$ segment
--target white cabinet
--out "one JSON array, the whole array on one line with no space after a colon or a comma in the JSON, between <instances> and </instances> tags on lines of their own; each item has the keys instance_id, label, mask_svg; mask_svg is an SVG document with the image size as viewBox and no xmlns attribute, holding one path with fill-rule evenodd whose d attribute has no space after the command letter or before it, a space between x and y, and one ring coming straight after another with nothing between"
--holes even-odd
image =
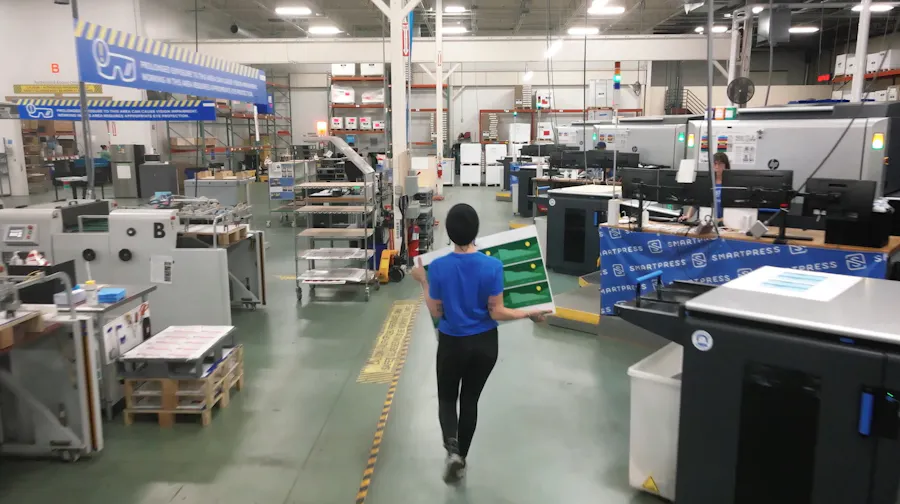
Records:
<instances>
[{"instance_id":1,"label":"white cabinet","mask_svg":"<svg viewBox=\"0 0 900 504\"><path fill-rule=\"evenodd\" d=\"M469 184L480 185L482 182L482 152L480 143L464 143L460 145L460 184Z\"/></svg>"}]
</instances>

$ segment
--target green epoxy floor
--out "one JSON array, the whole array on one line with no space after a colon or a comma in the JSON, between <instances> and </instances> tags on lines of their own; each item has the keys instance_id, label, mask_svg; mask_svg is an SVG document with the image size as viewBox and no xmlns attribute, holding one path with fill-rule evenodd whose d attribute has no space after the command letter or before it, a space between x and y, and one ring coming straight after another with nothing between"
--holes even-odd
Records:
<instances>
[{"instance_id":1,"label":"green epoxy floor","mask_svg":"<svg viewBox=\"0 0 900 504\"><path fill-rule=\"evenodd\" d=\"M367 302L311 302L307 295L298 306L292 281L279 280L278 275L293 275L293 231L273 216L268 235L268 305L256 312L235 312L233 320L245 349L246 389L233 395L229 408L216 412L209 428L185 422L165 431L149 420L125 428L120 417L105 425L106 449L97 457L72 464L49 461L0 460L0 503L231 504L348 504L354 501L388 386L355 383L392 301L418 297L419 289L411 280L385 286ZM658 500L627 487L629 395L627 367L652 352L658 343L644 337L639 345L625 341L636 330L614 320L603 320L598 337L520 321L501 327L501 357L482 397L478 430L469 459L470 467L465 485L448 488L440 479L443 455L438 424L434 361L436 342L429 318L420 316L416 323L407 364L398 387L367 502L371 504L470 503L650 503ZM454 188L435 208L438 220L454 202L470 202L482 216L481 234L507 230L512 204L494 201L495 188ZM255 183L253 190L258 226L264 222L266 187ZM577 278L550 275L555 293L577 288ZM437 245L447 243L441 226Z\"/></svg>"}]
</instances>

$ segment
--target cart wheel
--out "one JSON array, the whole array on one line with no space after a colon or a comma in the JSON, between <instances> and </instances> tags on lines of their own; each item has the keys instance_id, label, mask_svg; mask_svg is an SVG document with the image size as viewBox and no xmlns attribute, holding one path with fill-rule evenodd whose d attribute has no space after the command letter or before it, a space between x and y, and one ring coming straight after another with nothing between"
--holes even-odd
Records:
<instances>
[{"instance_id":1,"label":"cart wheel","mask_svg":"<svg viewBox=\"0 0 900 504\"><path fill-rule=\"evenodd\" d=\"M296 290L297 300L300 301L302 300L302 289L299 287L297 287Z\"/></svg>"},{"instance_id":2,"label":"cart wheel","mask_svg":"<svg viewBox=\"0 0 900 504\"><path fill-rule=\"evenodd\" d=\"M380 290L380 282L376 280L374 286L375 284L375 290L378 291Z\"/></svg>"},{"instance_id":3,"label":"cart wheel","mask_svg":"<svg viewBox=\"0 0 900 504\"><path fill-rule=\"evenodd\" d=\"M65 462L72 463L77 462L80 458L80 453L75 450L64 450L60 452L60 456L61 460Z\"/></svg>"},{"instance_id":4,"label":"cart wheel","mask_svg":"<svg viewBox=\"0 0 900 504\"><path fill-rule=\"evenodd\" d=\"M389 274L388 276L390 281L395 283L399 282L404 278L404 274L402 269L398 267L393 267L389 270Z\"/></svg>"},{"instance_id":5,"label":"cart wheel","mask_svg":"<svg viewBox=\"0 0 900 504\"><path fill-rule=\"evenodd\" d=\"M368 302L370 299L370 293L368 287L365 292L365 300Z\"/></svg>"}]
</instances>

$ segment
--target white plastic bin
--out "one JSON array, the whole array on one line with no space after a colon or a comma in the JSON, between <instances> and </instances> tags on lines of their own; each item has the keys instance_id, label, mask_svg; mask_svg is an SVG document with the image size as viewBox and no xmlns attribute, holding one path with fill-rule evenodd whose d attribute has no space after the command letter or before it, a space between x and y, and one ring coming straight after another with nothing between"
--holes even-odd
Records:
<instances>
[{"instance_id":1,"label":"white plastic bin","mask_svg":"<svg viewBox=\"0 0 900 504\"><path fill-rule=\"evenodd\" d=\"M629 457L629 484L634 488L656 494L668 500L675 501L676 470L683 347L675 343L670 343L629 368L627 373L631 379L631 407Z\"/></svg>"}]
</instances>

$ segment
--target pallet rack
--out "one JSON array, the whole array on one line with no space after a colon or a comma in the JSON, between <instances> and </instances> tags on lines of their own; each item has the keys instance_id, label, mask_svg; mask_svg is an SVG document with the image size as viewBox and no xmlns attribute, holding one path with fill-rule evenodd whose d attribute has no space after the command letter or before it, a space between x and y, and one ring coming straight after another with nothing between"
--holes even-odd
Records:
<instances>
[{"instance_id":1,"label":"pallet rack","mask_svg":"<svg viewBox=\"0 0 900 504\"><path fill-rule=\"evenodd\" d=\"M334 286L353 285L364 287L366 301L370 299L370 285L380 288L373 259L375 254L374 240L377 209L375 172L365 173L363 182L313 181L301 183L296 186L302 194L304 205L296 209L297 214L304 216L305 229L297 234L295 240L295 257L296 291L298 301L302 300L302 285L307 284L313 295L317 286ZM314 227L320 222L316 217L326 216L326 227ZM316 268L316 261L330 263L328 268ZM347 222L334 223L334 216L347 217ZM329 248L317 248L316 244L323 241L329 242ZM350 247L335 247L335 242L350 242ZM306 250L302 250L301 240L308 240L309 246ZM301 272L301 261L307 261L307 268ZM328 191L328 196L316 195ZM362 267L358 267L359 262L363 263Z\"/></svg>"},{"instance_id":2,"label":"pallet rack","mask_svg":"<svg viewBox=\"0 0 900 504\"><path fill-rule=\"evenodd\" d=\"M388 75L389 70L385 69L385 76L328 76L328 127L330 135L339 136L345 139L348 135L353 136L359 135L369 138L373 135L383 135L383 149L372 149L373 152L389 151L390 141L390 87ZM379 84L384 90L384 99L382 103L361 103L361 97L355 97L355 103L333 103L331 97L332 86L336 83L340 85L354 86L354 93L358 87L368 90L377 89ZM359 113L381 113L381 119L386 127L382 129L370 129L365 130L359 129L332 129L332 117L347 117L347 111L355 111ZM363 142L357 142L358 146Z\"/></svg>"},{"instance_id":3,"label":"pallet rack","mask_svg":"<svg viewBox=\"0 0 900 504\"><path fill-rule=\"evenodd\" d=\"M302 203L297 200L296 186L310 180L311 175L314 171L315 161L311 160L303 160L299 161L287 161L274 163L270 166L268 179L269 193L269 214L280 214L280 222L290 221L295 222L294 216L295 212Z\"/></svg>"}]
</instances>

